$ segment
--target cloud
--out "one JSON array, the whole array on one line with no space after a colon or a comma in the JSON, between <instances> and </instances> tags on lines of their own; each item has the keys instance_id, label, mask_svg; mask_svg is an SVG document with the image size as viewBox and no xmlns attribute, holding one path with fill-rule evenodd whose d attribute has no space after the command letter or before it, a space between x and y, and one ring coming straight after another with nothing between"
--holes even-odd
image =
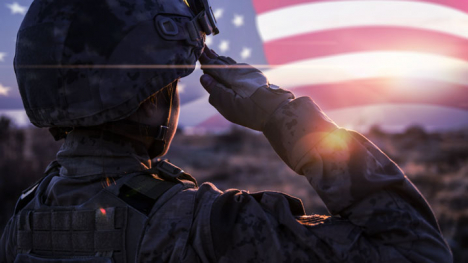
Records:
<instances>
[{"instance_id":1,"label":"cloud","mask_svg":"<svg viewBox=\"0 0 468 263\"><path fill-rule=\"evenodd\" d=\"M9 87L3 86L0 82L0 96L8 96L8 92L12 89Z\"/></svg>"},{"instance_id":2,"label":"cloud","mask_svg":"<svg viewBox=\"0 0 468 263\"><path fill-rule=\"evenodd\" d=\"M0 52L0 62L3 62L4 61L7 54L8 53L2 52Z\"/></svg>"}]
</instances>

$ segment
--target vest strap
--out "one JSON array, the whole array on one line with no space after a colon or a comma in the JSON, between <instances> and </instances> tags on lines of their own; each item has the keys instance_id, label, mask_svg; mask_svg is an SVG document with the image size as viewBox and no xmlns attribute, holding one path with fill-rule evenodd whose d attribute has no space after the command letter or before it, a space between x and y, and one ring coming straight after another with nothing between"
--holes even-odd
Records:
<instances>
[{"instance_id":1,"label":"vest strap","mask_svg":"<svg viewBox=\"0 0 468 263\"><path fill-rule=\"evenodd\" d=\"M118 197L131 206L146 215L150 213L154 205L161 195L162 195L176 184L175 182L164 181L160 179L155 178L148 174L141 174L133 177L122 186L119 191Z\"/></svg>"}]
</instances>

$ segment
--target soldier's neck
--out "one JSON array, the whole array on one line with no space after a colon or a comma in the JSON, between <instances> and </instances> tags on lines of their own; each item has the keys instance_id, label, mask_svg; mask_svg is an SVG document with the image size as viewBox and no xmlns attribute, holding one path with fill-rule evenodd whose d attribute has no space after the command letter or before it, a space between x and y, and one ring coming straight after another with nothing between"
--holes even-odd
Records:
<instances>
[{"instance_id":1,"label":"soldier's neck","mask_svg":"<svg viewBox=\"0 0 468 263\"><path fill-rule=\"evenodd\" d=\"M151 167L151 162L146 148L143 143L126 136L115 134L107 131L88 129L76 129L69 133L57 155L57 160L62 166L60 173L63 176L81 177L85 176L100 175L110 177L144 170Z\"/></svg>"}]
</instances>

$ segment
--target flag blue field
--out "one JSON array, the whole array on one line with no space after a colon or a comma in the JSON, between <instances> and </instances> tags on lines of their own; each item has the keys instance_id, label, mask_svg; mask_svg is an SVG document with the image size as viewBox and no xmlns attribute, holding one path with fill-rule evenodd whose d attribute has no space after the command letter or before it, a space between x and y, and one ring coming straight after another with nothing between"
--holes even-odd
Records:
<instances>
[{"instance_id":1,"label":"flag blue field","mask_svg":"<svg viewBox=\"0 0 468 263\"><path fill-rule=\"evenodd\" d=\"M270 82L291 90L298 96L311 96L339 125L363 131L375 124L392 129L403 129L409 125L419 124L429 129L445 129L466 127L468 123L468 29L468 1L460 0L381 1L273 0L212 0L213 10L218 21L221 34L207 37L207 45L219 53L261 68L269 78ZM30 0L3 1L0 9L0 109L20 119L22 105L12 66L16 32L30 4ZM202 129L223 130L229 125L208 102L208 96L199 83L198 79L202 73L198 68L192 75L181 80L179 89L182 105L180 122L182 126Z\"/></svg>"}]
</instances>

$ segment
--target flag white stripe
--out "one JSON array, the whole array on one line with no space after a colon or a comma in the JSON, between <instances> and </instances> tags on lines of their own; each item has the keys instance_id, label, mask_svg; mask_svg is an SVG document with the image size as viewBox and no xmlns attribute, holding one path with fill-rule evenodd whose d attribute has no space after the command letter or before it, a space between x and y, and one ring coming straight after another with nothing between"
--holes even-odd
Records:
<instances>
[{"instance_id":1,"label":"flag white stripe","mask_svg":"<svg viewBox=\"0 0 468 263\"><path fill-rule=\"evenodd\" d=\"M413 52L381 51L383 52L364 52L344 54L322 58L297 61L264 72L269 79L269 81L287 89L308 85L325 84L361 79L393 77L396 78L412 78L438 81L457 84L468 85L468 62L454 58L439 55Z\"/></svg>"},{"instance_id":2,"label":"flag white stripe","mask_svg":"<svg viewBox=\"0 0 468 263\"><path fill-rule=\"evenodd\" d=\"M294 90L294 88L309 85L326 84L359 79L393 77L398 78L409 79L413 78L446 82L448 86L450 83L468 85L468 62L448 57L437 55L412 52L376 52L354 53L323 58L299 61L276 68L264 71L270 82L281 86L282 88ZM194 126L205 120L207 116L212 116L218 112L208 102L208 94L194 101L188 103L181 106L181 113L180 122L187 126Z\"/></svg>"},{"instance_id":3,"label":"flag white stripe","mask_svg":"<svg viewBox=\"0 0 468 263\"><path fill-rule=\"evenodd\" d=\"M468 38L468 14L451 8L429 3L404 1L334 1L332 2L300 4L263 13L257 16L257 24L262 40L266 42L290 36L318 31L349 27L368 26L395 26L415 28L426 30L432 30L458 36L464 38Z\"/></svg>"}]
</instances>

